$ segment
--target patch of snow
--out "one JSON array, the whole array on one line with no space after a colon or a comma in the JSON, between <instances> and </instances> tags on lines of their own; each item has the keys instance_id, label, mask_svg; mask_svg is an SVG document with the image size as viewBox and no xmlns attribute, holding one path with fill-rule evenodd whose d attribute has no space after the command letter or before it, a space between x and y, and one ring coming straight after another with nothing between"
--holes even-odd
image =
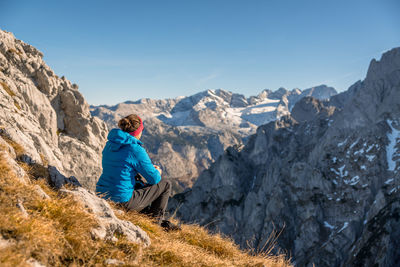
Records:
<instances>
[{"instance_id":1,"label":"patch of snow","mask_svg":"<svg viewBox=\"0 0 400 267\"><path fill-rule=\"evenodd\" d=\"M366 150L367 153L370 152L375 145L376 144L373 144L369 146Z\"/></svg>"},{"instance_id":2,"label":"patch of snow","mask_svg":"<svg viewBox=\"0 0 400 267\"><path fill-rule=\"evenodd\" d=\"M332 200L332 197L328 197L328 200Z\"/></svg>"},{"instance_id":3,"label":"patch of snow","mask_svg":"<svg viewBox=\"0 0 400 267\"><path fill-rule=\"evenodd\" d=\"M386 148L388 166L388 170L390 171L394 171L396 167L396 163L397 161L393 160L394 157L399 155L396 149L397 141L400 137L400 131L394 128L393 125L393 121L389 120L387 120L387 122L391 129L391 133L388 133L387 136L389 140L389 143Z\"/></svg>"},{"instance_id":4,"label":"patch of snow","mask_svg":"<svg viewBox=\"0 0 400 267\"><path fill-rule=\"evenodd\" d=\"M336 180L332 180L332 181L336 186L338 184Z\"/></svg>"},{"instance_id":5,"label":"patch of snow","mask_svg":"<svg viewBox=\"0 0 400 267\"><path fill-rule=\"evenodd\" d=\"M253 189L255 184L256 176L254 176L252 180L251 189L252 190Z\"/></svg>"},{"instance_id":6,"label":"patch of snow","mask_svg":"<svg viewBox=\"0 0 400 267\"><path fill-rule=\"evenodd\" d=\"M333 163L336 163L337 162L337 158L335 157L333 157L332 160Z\"/></svg>"},{"instance_id":7,"label":"patch of snow","mask_svg":"<svg viewBox=\"0 0 400 267\"><path fill-rule=\"evenodd\" d=\"M337 146L340 147L347 143L348 138L347 138L342 142L338 143Z\"/></svg>"},{"instance_id":8,"label":"patch of snow","mask_svg":"<svg viewBox=\"0 0 400 267\"><path fill-rule=\"evenodd\" d=\"M352 144L351 144L349 148L352 149L359 141L359 139L358 139Z\"/></svg>"},{"instance_id":9,"label":"patch of snow","mask_svg":"<svg viewBox=\"0 0 400 267\"><path fill-rule=\"evenodd\" d=\"M339 198L337 198L336 201L338 202L342 199Z\"/></svg>"},{"instance_id":10,"label":"patch of snow","mask_svg":"<svg viewBox=\"0 0 400 267\"><path fill-rule=\"evenodd\" d=\"M397 192L397 188L395 187L389 191L389 194L392 194L393 192Z\"/></svg>"},{"instance_id":11,"label":"patch of snow","mask_svg":"<svg viewBox=\"0 0 400 267\"><path fill-rule=\"evenodd\" d=\"M376 155L366 155L367 159L371 162L374 160L375 156Z\"/></svg>"},{"instance_id":12,"label":"patch of snow","mask_svg":"<svg viewBox=\"0 0 400 267\"><path fill-rule=\"evenodd\" d=\"M363 154L364 152L364 148L361 148L361 149L355 152L354 151L354 155Z\"/></svg>"},{"instance_id":13,"label":"patch of snow","mask_svg":"<svg viewBox=\"0 0 400 267\"><path fill-rule=\"evenodd\" d=\"M330 224L326 221L324 221L324 226L331 229L332 231L335 227Z\"/></svg>"},{"instance_id":14,"label":"patch of snow","mask_svg":"<svg viewBox=\"0 0 400 267\"><path fill-rule=\"evenodd\" d=\"M391 178L385 181L386 186L387 185L394 181L394 180L395 179Z\"/></svg>"},{"instance_id":15,"label":"patch of snow","mask_svg":"<svg viewBox=\"0 0 400 267\"><path fill-rule=\"evenodd\" d=\"M340 171L340 174L339 174L341 177L342 178L347 176L348 175L348 171L343 172L343 171L345 167L345 165L344 165L341 167L337 169Z\"/></svg>"},{"instance_id":16,"label":"patch of snow","mask_svg":"<svg viewBox=\"0 0 400 267\"><path fill-rule=\"evenodd\" d=\"M348 222L345 222L343 226L337 233L339 233L343 231L344 229L348 227Z\"/></svg>"},{"instance_id":17,"label":"patch of snow","mask_svg":"<svg viewBox=\"0 0 400 267\"><path fill-rule=\"evenodd\" d=\"M158 113L154 113L152 116L152 117L165 116L165 117L170 119L171 117L172 119L172 115L168 112L160 112Z\"/></svg>"},{"instance_id":18,"label":"patch of snow","mask_svg":"<svg viewBox=\"0 0 400 267\"><path fill-rule=\"evenodd\" d=\"M165 119L161 119L162 121L166 123L174 126L183 125L193 124L189 122L192 121L189 119L190 113L190 111L180 111L170 114L169 116L165 116Z\"/></svg>"},{"instance_id":19,"label":"patch of snow","mask_svg":"<svg viewBox=\"0 0 400 267\"><path fill-rule=\"evenodd\" d=\"M364 226L367 222L367 221L366 218L363 222Z\"/></svg>"},{"instance_id":20,"label":"patch of snow","mask_svg":"<svg viewBox=\"0 0 400 267\"><path fill-rule=\"evenodd\" d=\"M241 118L246 120L258 126L262 125L275 120L280 117L276 115L277 111L280 100L276 99L270 99L266 98L266 99L259 103L255 105L240 109L241 114Z\"/></svg>"},{"instance_id":21,"label":"patch of snow","mask_svg":"<svg viewBox=\"0 0 400 267\"><path fill-rule=\"evenodd\" d=\"M344 180L344 183L351 185L356 185L359 181L359 176L354 176L352 179L348 180Z\"/></svg>"},{"instance_id":22,"label":"patch of snow","mask_svg":"<svg viewBox=\"0 0 400 267\"><path fill-rule=\"evenodd\" d=\"M333 168L331 168L329 169L337 175L340 175L340 173Z\"/></svg>"},{"instance_id":23,"label":"patch of snow","mask_svg":"<svg viewBox=\"0 0 400 267\"><path fill-rule=\"evenodd\" d=\"M224 117L229 119L229 120L233 122L233 124L239 125L243 122L244 122L242 118L241 117L243 108L227 108L223 111L225 111Z\"/></svg>"},{"instance_id":24,"label":"patch of snow","mask_svg":"<svg viewBox=\"0 0 400 267\"><path fill-rule=\"evenodd\" d=\"M363 166L360 166L361 171L362 170L366 170L366 166L365 165L361 165Z\"/></svg>"}]
</instances>

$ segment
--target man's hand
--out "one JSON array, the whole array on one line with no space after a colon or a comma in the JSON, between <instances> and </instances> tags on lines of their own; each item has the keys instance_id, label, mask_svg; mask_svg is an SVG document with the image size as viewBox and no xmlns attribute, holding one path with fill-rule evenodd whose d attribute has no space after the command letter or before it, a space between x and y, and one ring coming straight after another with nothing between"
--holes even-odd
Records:
<instances>
[{"instance_id":1,"label":"man's hand","mask_svg":"<svg viewBox=\"0 0 400 267\"><path fill-rule=\"evenodd\" d=\"M161 166L156 165L152 165L160 172L160 175L162 175L162 171L160 167Z\"/></svg>"}]
</instances>

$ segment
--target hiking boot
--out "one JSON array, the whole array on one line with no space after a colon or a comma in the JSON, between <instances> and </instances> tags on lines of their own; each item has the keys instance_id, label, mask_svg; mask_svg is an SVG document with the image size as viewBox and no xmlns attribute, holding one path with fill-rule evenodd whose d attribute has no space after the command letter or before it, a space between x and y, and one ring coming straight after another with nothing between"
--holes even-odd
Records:
<instances>
[{"instance_id":1,"label":"hiking boot","mask_svg":"<svg viewBox=\"0 0 400 267\"><path fill-rule=\"evenodd\" d=\"M180 226L173 223L168 220L163 220L160 225L162 226L160 227L163 227L165 231L176 231L181 230L181 227Z\"/></svg>"}]
</instances>

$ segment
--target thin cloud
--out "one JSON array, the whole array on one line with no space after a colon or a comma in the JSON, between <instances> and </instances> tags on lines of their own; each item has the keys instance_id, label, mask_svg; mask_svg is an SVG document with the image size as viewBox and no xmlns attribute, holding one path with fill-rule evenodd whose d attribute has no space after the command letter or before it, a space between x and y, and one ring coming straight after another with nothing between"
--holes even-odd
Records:
<instances>
[{"instance_id":1,"label":"thin cloud","mask_svg":"<svg viewBox=\"0 0 400 267\"><path fill-rule=\"evenodd\" d=\"M197 83L195 83L197 87L199 87L210 81L219 77L220 77L220 73L216 71L213 72L206 76L202 77L195 82Z\"/></svg>"}]
</instances>

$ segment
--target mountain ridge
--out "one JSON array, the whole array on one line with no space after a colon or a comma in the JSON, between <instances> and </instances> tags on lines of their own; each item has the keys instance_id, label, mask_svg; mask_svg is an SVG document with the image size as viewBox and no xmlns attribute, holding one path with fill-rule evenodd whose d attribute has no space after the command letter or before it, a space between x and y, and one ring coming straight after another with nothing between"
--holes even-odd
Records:
<instances>
[{"instance_id":1,"label":"mountain ridge","mask_svg":"<svg viewBox=\"0 0 400 267\"><path fill-rule=\"evenodd\" d=\"M244 248L251 239L252 245L262 247L270 232L282 230L278 243L280 248L292 254L296 266L373 266L395 266L400 258L397 241L400 237L398 215L400 211L400 133L400 64L400 48L395 48L384 54L380 61L372 60L366 79L355 83L349 90L332 97L328 102L305 97L294 106L292 114L259 127L256 134L252 135L246 145L228 148L223 155L198 178L192 188L177 196L170 204L171 211L178 207L177 214L185 222L196 222L214 231L219 231L230 236Z\"/></svg>"},{"instance_id":2,"label":"mountain ridge","mask_svg":"<svg viewBox=\"0 0 400 267\"><path fill-rule=\"evenodd\" d=\"M164 169L165 177L174 183L175 193L191 186L199 174L220 156L227 147L245 142L250 134L255 133L256 127L290 113L292 106L303 97L311 95L322 99L326 99L336 94L336 89L323 85L302 91L298 89L288 90L281 88L276 91L264 90L257 95L248 97L220 89L216 90L206 90L187 97L179 97L172 99L155 100L151 99L140 99L136 101L128 101L112 106L91 106L91 114L102 119L107 123L109 128L117 127L117 123L119 119L132 113L137 114L143 118L145 129L142 139L152 159Z\"/></svg>"}]
</instances>

